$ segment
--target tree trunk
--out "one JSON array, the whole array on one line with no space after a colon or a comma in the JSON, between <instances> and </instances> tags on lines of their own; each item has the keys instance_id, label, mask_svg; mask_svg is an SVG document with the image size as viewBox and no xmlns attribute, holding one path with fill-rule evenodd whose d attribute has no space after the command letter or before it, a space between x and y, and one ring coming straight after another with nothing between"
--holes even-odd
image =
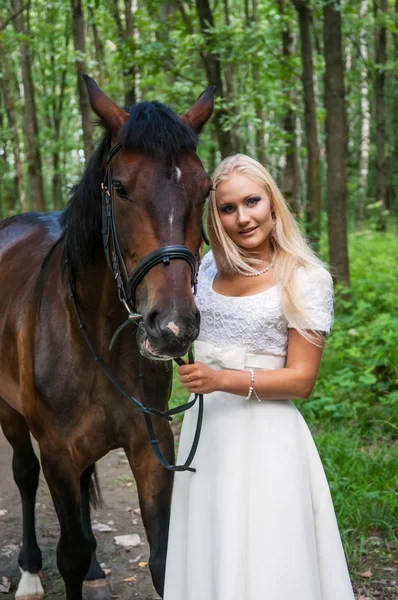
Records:
<instances>
[{"instance_id":1,"label":"tree trunk","mask_svg":"<svg viewBox=\"0 0 398 600\"><path fill-rule=\"evenodd\" d=\"M385 103L384 98L385 76L386 54L386 28L384 20L380 23L377 21L384 18L387 11L387 0L374 0L374 13L376 24L375 49L376 72L375 81L375 99L376 121L376 200L381 203L380 210L380 230L386 230L386 222L384 212L386 209L386 183L385 160ZM379 5L382 13L380 16Z\"/></svg>"},{"instance_id":2,"label":"tree trunk","mask_svg":"<svg viewBox=\"0 0 398 600\"><path fill-rule=\"evenodd\" d=\"M294 112L290 107L283 121L283 126L287 139L287 144L285 158L285 165L281 174L281 186L283 194L292 212L297 216L299 213L298 195L299 191L299 169L296 134L296 120Z\"/></svg>"},{"instance_id":3,"label":"tree trunk","mask_svg":"<svg viewBox=\"0 0 398 600\"><path fill-rule=\"evenodd\" d=\"M224 97L224 88L221 73L221 64L219 56L212 47L212 33L208 30L214 27L214 22L208 0L196 0L196 5L200 23L201 30L205 40L206 49L202 57L204 63L209 87L215 85L219 96ZM221 154L223 158L233 153L233 145L230 131L223 131L222 124L223 119L226 115L225 109L219 109L215 111L213 120L215 125Z\"/></svg>"},{"instance_id":4,"label":"tree trunk","mask_svg":"<svg viewBox=\"0 0 398 600\"><path fill-rule=\"evenodd\" d=\"M88 9L90 21L93 37L95 50L95 54L96 60L98 66L99 84L101 88L104 81L104 67L103 69L104 61L104 49L102 41L98 31L97 25L95 19L95 11L92 5L88 2Z\"/></svg>"},{"instance_id":5,"label":"tree trunk","mask_svg":"<svg viewBox=\"0 0 398 600\"><path fill-rule=\"evenodd\" d=\"M321 199L320 158L316 109L316 102L314 86L314 74L312 52L311 23L312 15L306 0L295 0L294 4L298 13L301 42L301 52L303 68L302 78L304 94L305 120L305 130L307 153L307 166L306 177L307 199L306 213L307 219L307 234L315 250L319 248L320 229Z\"/></svg>"},{"instance_id":6,"label":"tree trunk","mask_svg":"<svg viewBox=\"0 0 398 600\"><path fill-rule=\"evenodd\" d=\"M27 39L22 39L20 44L21 56L21 66L24 96L24 111L23 124L25 147L25 152L27 161L30 187L30 193L32 209L38 212L43 212L45 208L43 185L37 121L33 83L31 69L31 62L29 46ZM22 11L22 0L14 0L14 5L15 11L19 13L14 19L16 30L20 33L26 33L29 29L29 25L25 32L24 15Z\"/></svg>"},{"instance_id":7,"label":"tree trunk","mask_svg":"<svg viewBox=\"0 0 398 600\"><path fill-rule=\"evenodd\" d=\"M265 140L265 114L264 110L263 99L259 93L255 93L254 98L254 105L256 116L255 142L256 148L256 155L260 163L264 165L267 163ZM257 0L253 0L252 5L252 15L250 18L248 6L247 7L247 11L245 11L247 28L248 26L249 28L250 22L257 23ZM254 83L254 90L258 89L258 85L260 73L260 68L252 65L252 76Z\"/></svg>"},{"instance_id":8,"label":"tree trunk","mask_svg":"<svg viewBox=\"0 0 398 600\"><path fill-rule=\"evenodd\" d=\"M125 33L126 40L129 50L129 65L125 69L125 78L128 83L128 88L125 94L125 102L126 106L131 106L136 103L137 99L136 88L136 83L137 75L135 67L135 36L134 17L131 5L132 4L131 0L125 0L126 35Z\"/></svg>"},{"instance_id":9,"label":"tree trunk","mask_svg":"<svg viewBox=\"0 0 398 600\"><path fill-rule=\"evenodd\" d=\"M367 66L368 58L367 35L367 30L364 24L361 30L360 35L360 58L363 63L361 70L361 82L360 86L361 106L361 129L360 152L359 194L358 204L357 223L358 227L362 229L364 217L366 201L369 159L370 135L370 111L368 95L368 83ZM360 19L362 23L366 22L368 4L368 0L361 0L360 15Z\"/></svg>"},{"instance_id":10,"label":"tree trunk","mask_svg":"<svg viewBox=\"0 0 398 600\"><path fill-rule=\"evenodd\" d=\"M134 17L133 8L135 11L137 2L133 0L125 0L124 5L124 10L126 26L123 25L119 9L119 4L118 0L113 0L112 5L113 16L117 26L120 42L120 48L123 72L123 76L125 83L125 98L124 100L125 106L131 106L139 100L138 81L138 73L135 68L134 60L135 54L136 39L138 39L139 33L134 24ZM159 17L151 14L151 5L148 3L148 10L151 16L154 20ZM155 35L158 39L159 33L155 30Z\"/></svg>"},{"instance_id":11,"label":"tree trunk","mask_svg":"<svg viewBox=\"0 0 398 600\"><path fill-rule=\"evenodd\" d=\"M347 131L344 91L342 42L341 35L341 15L338 2L328 4L324 8L324 25L323 29L325 62L326 66L325 79L326 130L327 176L328 223L329 243L329 258L337 281L345 285L349 285L349 265L348 258L346 205L347 189L346 166Z\"/></svg>"},{"instance_id":12,"label":"tree trunk","mask_svg":"<svg viewBox=\"0 0 398 600\"><path fill-rule=\"evenodd\" d=\"M19 195L22 210L27 212L27 207L26 196L22 165L20 153L20 144L16 116L15 106L12 88L12 82L7 53L3 42L0 37L0 55L2 55L2 83L5 107L10 130L11 130L13 145L17 184L17 188ZM0 31L3 26L1 18L0 19ZM14 205L17 198L17 194L14 199Z\"/></svg>"},{"instance_id":13,"label":"tree trunk","mask_svg":"<svg viewBox=\"0 0 398 600\"><path fill-rule=\"evenodd\" d=\"M299 211L298 201L299 179L299 169L297 149L295 112L293 108L294 102L290 69L291 59L293 52L293 36L285 18L286 8L286 0L279 0L279 4L280 14L282 18L282 52L284 64L284 71L283 82L286 111L283 121L283 128L286 134L286 144L285 165L281 174L281 185L283 193L293 213L298 215Z\"/></svg>"},{"instance_id":14,"label":"tree trunk","mask_svg":"<svg viewBox=\"0 0 398 600\"><path fill-rule=\"evenodd\" d=\"M4 104L6 99L0 94L0 142L2 150L0 154L0 172L2 175L2 180L0 188L0 220L10 215L11 211L15 208L16 200L18 196L17 189L18 185L17 178L12 182L13 186L9 185L9 181L12 177L8 177L9 165L6 141L8 130L9 128L5 122L5 114L6 112Z\"/></svg>"},{"instance_id":15,"label":"tree trunk","mask_svg":"<svg viewBox=\"0 0 398 600\"><path fill-rule=\"evenodd\" d=\"M226 42L227 46L226 51L227 59L225 62L225 71L226 93L226 97L232 114L236 117L236 108L234 102L234 72L232 63L229 57L232 57L232 47L229 40ZM235 130L231 132L231 139L233 146L234 152L238 152L240 147L240 140L237 127ZM224 0L224 15L225 25L229 28L231 24L230 22L229 5L229 0Z\"/></svg>"},{"instance_id":16,"label":"tree trunk","mask_svg":"<svg viewBox=\"0 0 398 600\"><path fill-rule=\"evenodd\" d=\"M76 54L76 67L79 102L82 119L84 150L86 164L94 151L93 134L93 129L91 111L85 82L82 75L86 73L86 67L85 62L82 57L85 51L85 44L84 21L81 0L72 0L73 30L74 43Z\"/></svg>"},{"instance_id":17,"label":"tree trunk","mask_svg":"<svg viewBox=\"0 0 398 600\"><path fill-rule=\"evenodd\" d=\"M390 171L390 208L392 213L397 213L398 181L397 167L398 163L398 101L393 102L391 120L393 133L392 146L391 163L393 167ZM395 31L393 34L394 62L397 66L398 62L398 0L395 0ZM393 78L393 89L394 97L398 98L398 74L396 69Z\"/></svg>"},{"instance_id":18,"label":"tree trunk","mask_svg":"<svg viewBox=\"0 0 398 600\"><path fill-rule=\"evenodd\" d=\"M60 65L61 55L56 59L58 49L54 48L56 43L60 43L59 38L55 38L51 37L50 44L51 81L52 85L51 93L52 105L50 130L53 129L52 150L52 164L53 168L52 179L52 194L53 208L56 210L62 209L64 205L62 194L62 176L61 159L62 145L60 141L66 83L69 59L69 55L68 50L71 32L71 21L68 14L65 20L65 30L64 35L65 59L63 64ZM56 7L52 6L49 12L49 16L51 24L56 24L59 18ZM57 69L61 68L59 76Z\"/></svg>"}]
</instances>

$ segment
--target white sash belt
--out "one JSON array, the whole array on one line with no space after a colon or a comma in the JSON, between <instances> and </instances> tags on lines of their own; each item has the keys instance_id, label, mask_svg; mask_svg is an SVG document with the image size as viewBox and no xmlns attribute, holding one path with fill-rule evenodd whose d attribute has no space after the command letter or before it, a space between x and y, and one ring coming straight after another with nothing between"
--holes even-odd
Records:
<instances>
[{"instance_id":1,"label":"white sash belt","mask_svg":"<svg viewBox=\"0 0 398 600\"><path fill-rule=\"evenodd\" d=\"M202 362L217 370L225 369L244 370L251 368L259 370L273 370L285 367L285 357L268 354L257 354L247 352L245 348L237 347L217 347L210 343L199 341L195 341L194 345L195 349L195 360Z\"/></svg>"}]
</instances>

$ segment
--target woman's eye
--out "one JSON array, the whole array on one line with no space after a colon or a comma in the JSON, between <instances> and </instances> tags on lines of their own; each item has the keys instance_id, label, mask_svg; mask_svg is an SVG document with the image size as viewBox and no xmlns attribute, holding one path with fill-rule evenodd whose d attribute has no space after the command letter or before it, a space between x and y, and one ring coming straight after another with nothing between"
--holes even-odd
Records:
<instances>
[{"instance_id":1,"label":"woman's eye","mask_svg":"<svg viewBox=\"0 0 398 600\"><path fill-rule=\"evenodd\" d=\"M259 196L255 196L248 199L247 203L249 206L253 206L257 204L261 199Z\"/></svg>"},{"instance_id":2,"label":"woman's eye","mask_svg":"<svg viewBox=\"0 0 398 600\"><path fill-rule=\"evenodd\" d=\"M230 206L226 206L221 208L221 212L223 213L230 214L233 212L234 208L232 205Z\"/></svg>"},{"instance_id":3,"label":"woman's eye","mask_svg":"<svg viewBox=\"0 0 398 600\"><path fill-rule=\"evenodd\" d=\"M121 184L114 183L113 186L116 192L119 197L127 197L127 194L125 190Z\"/></svg>"}]
</instances>

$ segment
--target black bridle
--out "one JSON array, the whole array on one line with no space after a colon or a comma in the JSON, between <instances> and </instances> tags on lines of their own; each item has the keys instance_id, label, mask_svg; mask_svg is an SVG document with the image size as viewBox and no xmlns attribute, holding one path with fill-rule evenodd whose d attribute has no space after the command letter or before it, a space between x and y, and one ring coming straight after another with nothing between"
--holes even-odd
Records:
<instances>
[{"instance_id":1,"label":"black bridle","mask_svg":"<svg viewBox=\"0 0 398 600\"><path fill-rule=\"evenodd\" d=\"M134 270L129 276L119 244L114 214L112 178L110 166L111 161L121 148L121 143L117 142L111 149L108 155L104 181L102 185L102 232L105 254L108 265L116 280L118 289L119 298L126 308L130 315L136 315L136 289L149 270L161 263L168 265L171 259L183 259L191 266L191 283L196 293L196 287L199 264L199 255L194 253L184 245L170 245L159 248L140 261ZM113 249L109 246L112 237Z\"/></svg>"},{"instance_id":2,"label":"black bridle","mask_svg":"<svg viewBox=\"0 0 398 600\"><path fill-rule=\"evenodd\" d=\"M144 402L142 355L140 354L139 376L140 392L142 402L133 397L113 375L103 359L98 353L89 335L82 319L74 288L69 278L70 293L79 325L86 342L96 361L103 372L119 391L131 401L133 405L143 413L145 420L151 444L158 459L166 469L174 471L196 471L190 467L198 446L203 416L203 394L196 394L192 401L167 411L162 411L146 406ZM142 315L136 311L136 291L138 286L147 273L156 265L162 263L167 266L172 259L183 259L191 266L191 282L195 294L200 258L184 245L170 245L159 248L140 261L134 271L129 276L120 247L117 232L114 213L112 176L110 166L111 161L121 148L121 143L117 142L111 149L107 157L106 169L102 189L102 233L104 249L107 263L116 281L119 299L127 310L128 318L116 331L110 343L110 350L121 331L128 325L136 323L142 319ZM170 465L160 448L155 432L151 417L156 416L171 421L173 416L185 411L194 406L199 399L198 418L191 451L183 465ZM180 366L186 363L180 358L174 358L175 362ZM194 362L192 349L188 353L190 364ZM203 239L208 243L205 233L202 228Z\"/></svg>"}]
</instances>

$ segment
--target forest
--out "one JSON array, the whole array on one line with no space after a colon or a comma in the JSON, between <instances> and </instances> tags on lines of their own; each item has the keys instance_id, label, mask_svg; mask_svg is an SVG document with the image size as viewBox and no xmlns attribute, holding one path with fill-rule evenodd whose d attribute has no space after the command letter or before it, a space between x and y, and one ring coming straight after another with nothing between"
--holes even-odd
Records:
<instances>
[{"instance_id":1,"label":"forest","mask_svg":"<svg viewBox=\"0 0 398 600\"><path fill-rule=\"evenodd\" d=\"M358 598L397 598L398 580L396 552L398 512L397 508L398 302L398 225L398 0L26 0L3 0L0 5L0 219L26 211L64 210L72 186L77 183L101 135L89 105L83 74L87 72L120 107L144 100L159 100L182 114L206 87L216 85L215 112L201 135L199 156L210 175L222 157L241 151L255 157L269 169L311 243L331 269L335 282L335 324L324 353L320 375L311 398L297 403L313 431L329 480L342 536ZM186 399L175 377L173 403Z\"/></svg>"}]
</instances>

